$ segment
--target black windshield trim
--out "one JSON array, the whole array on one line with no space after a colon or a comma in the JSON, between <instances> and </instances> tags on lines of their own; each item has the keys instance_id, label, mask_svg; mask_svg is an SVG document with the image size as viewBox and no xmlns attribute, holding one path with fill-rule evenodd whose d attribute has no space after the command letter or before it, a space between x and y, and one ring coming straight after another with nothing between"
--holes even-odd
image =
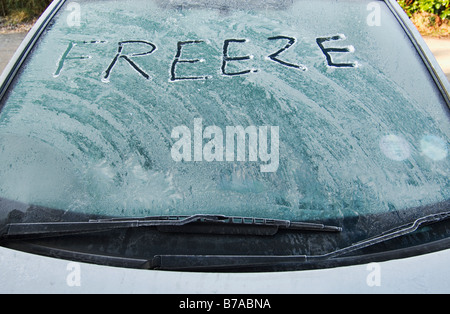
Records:
<instances>
[{"instance_id":1,"label":"black windshield trim","mask_svg":"<svg viewBox=\"0 0 450 314\"><path fill-rule=\"evenodd\" d=\"M7 248L41 256L112 267L164 271L205 272L267 272L300 271L361 265L371 263L380 263L398 259L414 257L450 249L450 237L440 240L405 248L369 254L359 254L351 256L326 259L321 258L313 259L303 255L289 256L253 256L233 255L209 257L231 261L232 263L220 266L199 265L201 256L174 255L170 256L156 256L152 259L142 259L126 258L86 253L53 248L23 241L14 241L8 242L3 246ZM193 264L182 267L174 263L182 259Z\"/></svg>"},{"instance_id":2,"label":"black windshield trim","mask_svg":"<svg viewBox=\"0 0 450 314\"><path fill-rule=\"evenodd\" d=\"M156 255L151 258L136 258L109 256L74 251L58 248L49 247L31 242L19 240L7 240L3 246L36 254L109 266L132 268L174 271L225 272L235 271L240 272L298 270L315 269L362 264L368 262L378 262L420 255L450 248L450 237L424 244L403 248L368 254L354 254L354 252L373 246L377 244L410 234L422 226L450 219L450 211L439 213L422 217L410 223L383 233L378 236L351 245L326 254L318 255L233 255Z\"/></svg>"}]
</instances>

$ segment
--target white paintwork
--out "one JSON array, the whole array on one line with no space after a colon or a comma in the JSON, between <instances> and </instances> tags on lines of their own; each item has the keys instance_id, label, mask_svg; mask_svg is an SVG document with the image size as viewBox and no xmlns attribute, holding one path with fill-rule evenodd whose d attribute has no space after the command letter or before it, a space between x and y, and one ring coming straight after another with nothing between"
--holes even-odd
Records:
<instances>
[{"instance_id":1,"label":"white paintwork","mask_svg":"<svg viewBox=\"0 0 450 314\"><path fill-rule=\"evenodd\" d=\"M230 294L271 293L275 294L308 293L450 293L450 273L448 267L450 260L450 250L410 258L379 263L375 267L371 264L310 271L259 273L196 273L137 270L78 263L34 255L0 247L0 293L138 293L213 294L217 293Z\"/></svg>"}]
</instances>

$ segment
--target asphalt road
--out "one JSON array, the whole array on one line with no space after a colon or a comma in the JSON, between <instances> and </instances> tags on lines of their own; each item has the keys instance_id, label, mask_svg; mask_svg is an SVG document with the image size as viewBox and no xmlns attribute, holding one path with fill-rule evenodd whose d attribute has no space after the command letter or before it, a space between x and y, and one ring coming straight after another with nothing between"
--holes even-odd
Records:
<instances>
[{"instance_id":1,"label":"asphalt road","mask_svg":"<svg viewBox=\"0 0 450 314\"><path fill-rule=\"evenodd\" d=\"M424 38L428 46L433 53L438 62L449 80L450 82L450 39L443 40L443 39L428 38Z\"/></svg>"},{"instance_id":2,"label":"asphalt road","mask_svg":"<svg viewBox=\"0 0 450 314\"><path fill-rule=\"evenodd\" d=\"M12 33L10 34L0 34L0 74L7 65L9 61L23 40L27 33Z\"/></svg>"},{"instance_id":3,"label":"asphalt road","mask_svg":"<svg viewBox=\"0 0 450 314\"><path fill-rule=\"evenodd\" d=\"M450 39L442 40L444 39L425 38L426 43L430 48L450 82ZM12 34L0 34L0 72L2 72L8 63L10 59L22 41L26 34L27 33L14 33Z\"/></svg>"}]
</instances>

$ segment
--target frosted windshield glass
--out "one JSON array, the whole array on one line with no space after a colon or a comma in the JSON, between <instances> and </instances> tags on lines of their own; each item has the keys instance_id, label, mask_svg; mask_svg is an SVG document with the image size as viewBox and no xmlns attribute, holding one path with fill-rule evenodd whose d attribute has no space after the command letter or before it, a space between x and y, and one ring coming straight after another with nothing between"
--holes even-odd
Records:
<instances>
[{"instance_id":1,"label":"frosted windshield glass","mask_svg":"<svg viewBox=\"0 0 450 314\"><path fill-rule=\"evenodd\" d=\"M450 198L448 144L450 134L448 108L413 46L384 2L354 1L251 1L246 6L232 1L128 1L77 1L62 8L40 40L4 99L0 116L0 197L27 203L77 212L119 216L137 216L205 213L307 220L379 213L435 203Z\"/></svg>"}]
</instances>

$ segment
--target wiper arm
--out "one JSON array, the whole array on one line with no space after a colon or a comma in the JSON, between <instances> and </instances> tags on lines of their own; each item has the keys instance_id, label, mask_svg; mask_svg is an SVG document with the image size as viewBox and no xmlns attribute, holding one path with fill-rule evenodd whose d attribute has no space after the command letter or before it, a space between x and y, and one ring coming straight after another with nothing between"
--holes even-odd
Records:
<instances>
[{"instance_id":1,"label":"wiper arm","mask_svg":"<svg viewBox=\"0 0 450 314\"><path fill-rule=\"evenodd\" d=\"M259 235L274 235L281 229L300 231L327 232L339 232L343 230L339 227L313 223L301 222L295 222L287 220L271 219L247 217L238 217L219 215L207 215L200 214L189 216L158 216L139 218L117 218L92 220L85 222L57 222L35 223L12 223L7 225L4 231L0 235L2 238L25 237L40 237L98 232L118 229L148 227L156 227L158 231L165 232L201 233L216 234Z\"/></svg>"},{"instance_id":2,"label":"wiper arm","mask_svg":"<svg viewBox=\"0 0 450 314\"><path fill-rule=\"evenodd\" d=\"M450 219L450 211L449 211L428 215L417 219L412 222L398 227L385 232L379 235L353 244L348 247L341 249L335 251L324 255L324 257L329 258L333 258L341 256L350 253L354 251L372 246L381 243L403 236L410 234L416 231L423 226L439 222Z\"/></svg>"}]
</instances>

